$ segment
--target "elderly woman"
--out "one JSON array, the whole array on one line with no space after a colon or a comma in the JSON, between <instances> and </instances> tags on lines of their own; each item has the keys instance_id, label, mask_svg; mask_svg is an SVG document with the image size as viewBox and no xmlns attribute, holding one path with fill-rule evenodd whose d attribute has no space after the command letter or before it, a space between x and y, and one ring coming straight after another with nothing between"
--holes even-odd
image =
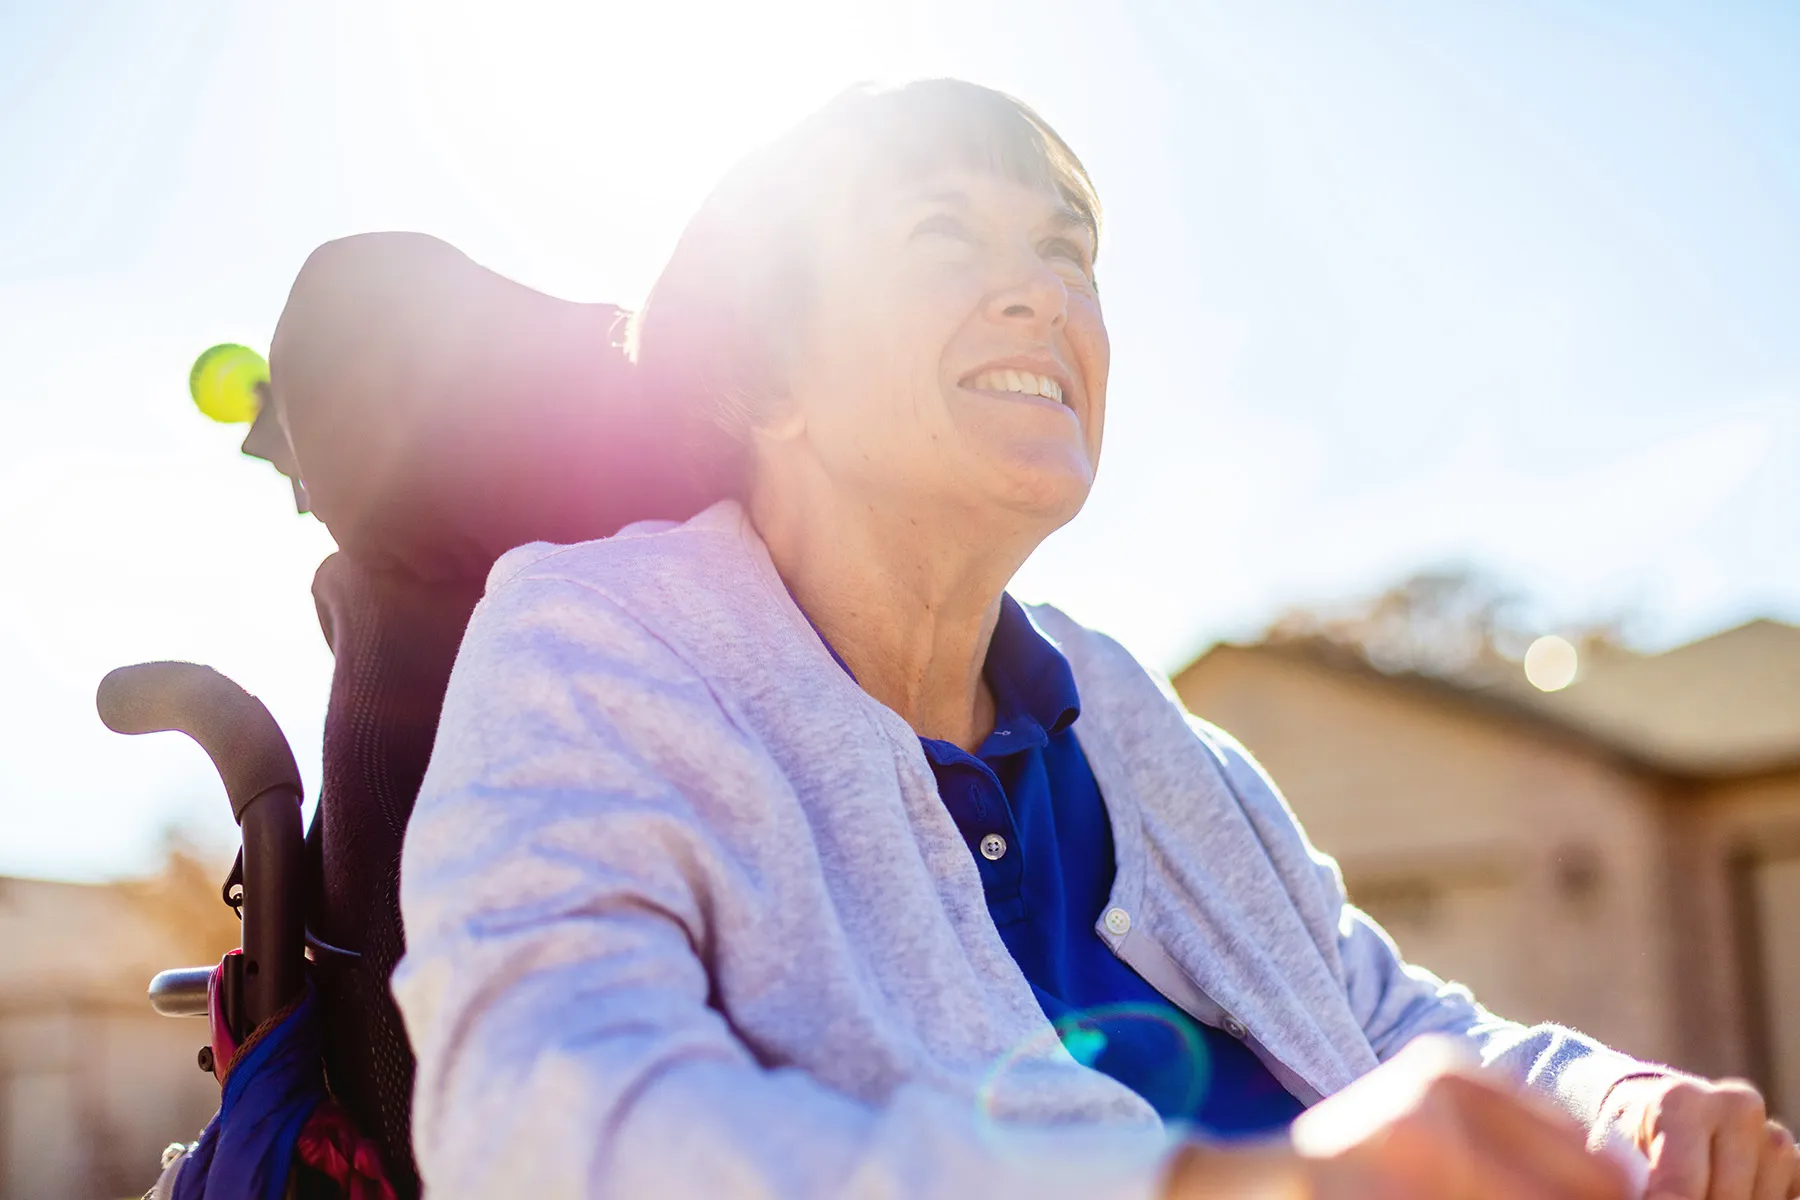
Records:
<instances>
[{"instance_id":1,"label":"elderly woman","mask_svg":"<svg viewBox=\"0 0 1800 1200\"><path fill-rule=\"evenodd\" d=\"M1034 547L1083 507L1102 450L1109 349L1095 273L1100 204L1078 158L1032 110L991 90L942 81L848 93L730 174L688 228L633 331L646 386L693 413L696 453L725 464L731 496L682 524L640 525L591 544L521 547L497 563L462 646L404 853L402 903L410 950L393 983L417 1053L416 1154L432 1196L919 1197L1608 1197L1626 1194L1622 1168L1582 1146L1616 1129L1651 1157L1652 1189L1697 1200L1779 1200L1797 1190L1792 1146L1747 1086L1697 1081L1636 1062L1564 1028L1515 1026L1395 954L1240 745L1182 710L1164 681L1103 635L1004 592Z\"/></svg>"}]
</instances>

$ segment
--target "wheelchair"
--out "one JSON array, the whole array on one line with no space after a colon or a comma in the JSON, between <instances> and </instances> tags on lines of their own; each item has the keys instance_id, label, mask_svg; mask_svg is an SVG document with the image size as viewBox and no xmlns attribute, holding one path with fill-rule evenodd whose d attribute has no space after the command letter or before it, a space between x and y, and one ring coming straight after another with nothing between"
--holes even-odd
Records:
<instances>
[{"instance_id":1,"label":"wheelchair","mask_svg":"<svg viewBox=\"0 0 1800 1200\"><path fill-rule=\"evenodd\" d=\"M363 1144L375 1146L392 1195L419 1194L408 1129L413 1059L387 984L406 942L398 902L401 841L425 770L455 652L494 559L524 541L576 542L609 535L636 519L689 517L714 499L674 409L640 393L621 343L624 313L613 306L556 300L482 268L448 245L426 235L382 232L331 242L312 253L297 277L272 339L267 385L243 451L267 459L293 480L297 504L327 524L339 548L319 566L311 591L335 663L324 730L322 790L310 826L303 831L301 779L287 741L263 704L210 668L188 663L145 663L112 671L98 689L100 716L116 732L182 731L202 745L219 772L241 834L241 849L222 892L242 920L242 947L217 966L166 970L149 984L152 1006L170 1016L212 1016L213 1040L199 1055L231 1100L230 1067L305 998L314 1003L324 1089ZM273 1195L378 1195L382 1189L349 1187L297 1154ZM173 1196L210 1194L178 1162L157 1186Z\"/></svg>"}]
</instances>

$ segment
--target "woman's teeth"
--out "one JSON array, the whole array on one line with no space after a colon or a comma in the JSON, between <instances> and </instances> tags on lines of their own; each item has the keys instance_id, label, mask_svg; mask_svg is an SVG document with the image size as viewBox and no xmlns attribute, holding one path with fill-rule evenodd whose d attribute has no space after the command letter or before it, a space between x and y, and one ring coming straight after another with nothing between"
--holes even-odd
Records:
<instances>
[{"instance_id":1,"label":"woman's teeth","mask_svg":"<svg viewBox=\"0 0 1800 1200\"><path fill-rule=\"evenodd\" d=\"M970 380L967 386L980 390L1003 391L1043 397L1060 404L1063 399L1062 389L1057 380L1027 372L1010 369L1000 369L981 372Z\"/></svg>"}]
</instances>

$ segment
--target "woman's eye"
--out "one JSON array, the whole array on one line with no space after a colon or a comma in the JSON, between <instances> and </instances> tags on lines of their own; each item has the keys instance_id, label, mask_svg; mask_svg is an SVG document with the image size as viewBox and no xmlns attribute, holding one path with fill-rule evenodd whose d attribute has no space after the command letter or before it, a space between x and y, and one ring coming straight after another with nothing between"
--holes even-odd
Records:
<instances>
[{"instance_id":1,"label":"woman's eye","mask_svg":"<svg viewBox=\"0 0 1800 1200\"><path fill-rule=\"evenodd\" d=\"M1065 278L1073 282L1085 284L1092 282L1092 272L1086 254L1075 244L1058 241L1045 247L1044 252L1051 265Z\"/></svg>"},{"instance_id":2,"label":"woman's eye","mask_svg":"<svg viewBox=\"0 0 1800 1200\"><path fill-rule=\"evenodd\" d=\"M966 241L970 239L970 233L966 225L956 217L946 214L939 214L927 218L914 227L913 233L914 237L931 235L944 236Z\"/></svg>"},{"instance_id":3,"label":"woman's eye","mask_svg":"<svg viewBox=\"0 0 1800 1200\"><path fill-rule=\"evenodd\" d=\"M1066 282L1078 286L1087 286L1093 284L1092 276L1083 263L1078 260L1059 256L1050 260L1053 268Z\"/></svg>"}]
</instances>

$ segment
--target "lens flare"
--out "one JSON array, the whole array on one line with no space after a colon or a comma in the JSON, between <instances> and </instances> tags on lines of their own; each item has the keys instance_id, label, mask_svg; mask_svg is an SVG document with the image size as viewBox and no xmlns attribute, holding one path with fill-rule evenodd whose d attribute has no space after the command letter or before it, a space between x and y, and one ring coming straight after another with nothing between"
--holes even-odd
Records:
<instances>
[{"instance_id":1,"label":"lens flare","mask_svg":"<svg viewBox=\"0 0 1800 1200\"><path fill-rule=\"evenodd\" d=\"M1081 1065L1104 1071L1136 1091L1161 1113L1194 1113L1200 1108L1211 1082L1212 1065L1204 1037L1194 1022L1172 1007L1152 1004L1116 1004L1074 1011L1059 1018L1042 1033L1020 1043L996 1062L977 1091L978 1121L991 1143L1003 1147L1013 1136L1006 1127L1006 1096L1030 1093L1065 1054Z\"/></svg>"},{"instance_id":2,"label":"lens flare","mask_svg":"<svg viewBox=\"0 0 1800 1200\"><path fill-rule=\"evenodd\" d=\"M1093 1067L1108 1044L1108 1040L1104 1032L1098 1029L1075 1028L1067 1031L1062 1035L1062 1041L1065 1048L1075 1060L1085 1066Z\"/></svg>"}]
</instances>

